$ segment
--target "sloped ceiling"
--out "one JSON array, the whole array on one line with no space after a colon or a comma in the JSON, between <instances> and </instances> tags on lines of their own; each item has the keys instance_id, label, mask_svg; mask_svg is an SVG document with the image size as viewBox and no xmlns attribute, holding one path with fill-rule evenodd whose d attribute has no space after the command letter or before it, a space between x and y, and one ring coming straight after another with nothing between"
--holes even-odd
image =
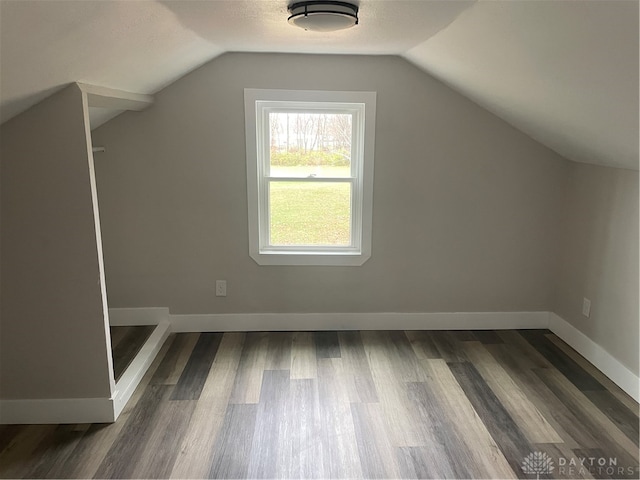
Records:
<instances>
[{"instance_id":1,"label":"sloped ceiling","mask_svg":"<svg viewBox=\"0 0 640 480\"><path fill-rule=\"evenodd\" d=\"M149 95L224 52L231 51L401 55L550 148L575 161L638 169L638 2L634 0L505 1L399 0L360 0L360 26L329 35L302 31L286 23L288 0L56 1L0 0L0 119L3 123L72 81L76 81ZM102 122L114 114L102 111Z\"/></svg>"},{"instance_id":2,"label":"sloped ceiling","mask_svg":"<svg viewBox=\"0 0 640 480\"><path fill-rule=\"evenodd\" d=\"M638 41L638 1L489 1L478 3L460 15L455 21L439 34L407 51L404 56L422 68L542 143L568 158L583 162L638 169Z\"/></svg>"}]
</instances>

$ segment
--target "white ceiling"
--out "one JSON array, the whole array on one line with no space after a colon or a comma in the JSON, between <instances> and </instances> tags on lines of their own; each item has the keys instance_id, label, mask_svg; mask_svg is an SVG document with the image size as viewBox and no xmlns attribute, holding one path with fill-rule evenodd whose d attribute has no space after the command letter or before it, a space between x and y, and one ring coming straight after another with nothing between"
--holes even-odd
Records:
<instances>
[{"instance_id":1,"label":"white ceiling","mask_svg":"<svg viewBox=\"0 0 640 480\"><path fill-rule=\"evenodd\" d=\"M638 40L638 1L557 1L481 2L464 12L444 31L405 53L405 57L537 140L568 158L583 162L638 169Z\"/></svg>"},{"instance_id":2,"label":"white ceiling","mask_svg":"<svg viewBox=\"0 0 640 480\"><path fill-rule=\"evenodd\" d=\"M360 26L329 35L302 31L286 23L288 0L130 1L0 0L0 121L6 121L72 81L76 81L139 93L154 93L190 71L226 51L251 51L354 54L399 54L533 137L571 160L638 169L638 2L634 0L507 1L417 0L360 0ZM101 112L103 122L111 112Z\"/></svg>"}]
</instances>

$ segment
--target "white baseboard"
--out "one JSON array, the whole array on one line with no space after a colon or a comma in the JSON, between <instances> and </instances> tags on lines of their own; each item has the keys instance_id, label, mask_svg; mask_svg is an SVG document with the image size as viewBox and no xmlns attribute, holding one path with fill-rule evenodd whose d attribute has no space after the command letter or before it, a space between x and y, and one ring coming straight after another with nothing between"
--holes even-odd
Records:
<instances>
[{"instance_id":1,"label":"white baseboard","mask_svg":"<svg viewBox=\"0 0 640 480\"><path fill-rule=\"evenodd\" d=\"M293 313L279 314L275 313L239 314L170 315L170 320L173 332L281 331L359 330L428 330L499 329L548 328L548 312L454 312L450 313Z\"/></svg>"},{"instance_id":2,"label":"white baseboard","mask_svg":"<svg viewBox=\"0 0 640 480\"><path fill-rule=\"evenodd\" d=\"M124 372L116 384L116 389L114 393L114 404L115 418L117 419L134 392L139 383L157 355L169 334L171 329L168 320L164 320L156 327L134 359Z\"/></svg>"},{"instance_id":3,"label":"white baseboard","mask_svg":"<svg viewBox=\"0 0 640 480\"><path fill-rule=\"evenodd\" d=\"M555 313L551 312L549 316L549 329L584 357L628 394L638 402L640 402L640 378L621 363L603 348L562 318Z\"/></svg>"},{"instance_id":4,"label":"white baseboard","mask_svg":"<svg viewBox=\"0 0 640 480\"><path fill-rule=\"evenodd\" d=\"M117 419L159 351L171 330L169 321L165 319L154 330L134 359L125 371L117 383L113 398L46 399L6 399L0 400L0 424L63 424L86 423L111 423Z\"/></svg>"},{"instance_id":5,"label":"white baseboard","mask_svg":"<svg viewBox=\"0 0 640 480\"><path fill-rule=\"evenodd\" d=\"M87 423L110 423L115 421L114 406L113 400L109 398L73 398L71 399L8 399L0 400L0 424L64 424Z\"/></svg>"},{"instance_id":6,"label":"white baseboard","mask_svg":"<svg viewBox=\"0 0 640 480\"><path fill-rule=\"evenodd\" d=\"M131 326L154 325L158 325L163 321L168 320L169 316L169 309L165 307L147 307L143 308L109 308L109 326Z\"/></svg>"},{"instance_id":7,"label":"white baseboard","mask_svg":"<svg viewBox=\"0 0 640 480\"><path fill-rule=\"evenodd\" d=\"M464 312L442 313L300 313L169 315L169 308L125 308L109 310L111 325L158 325L137 356L117 383L113 398L63 399L18 399L0 400L0 424L73 423L106 423L115 421L154 359L170 332L287 331L355 330L428 330L541 329L548 328L583 356L637 401L640 401L640 378L623 365L604 349L555 313L545 312Z\"/></svg>"},{"instance_id":8,"label":"white baseboard","mask_svg":"<svg viewBox=\"0 0 640 480\"><path fill-rule=\"evenodd\" d=\"M161 320L131 363L124 372L116 384L116 389L112 398L69 398L0 400L0 424L17 424L104 423L110 423L116 420L131 397L171 331L169 322L166 318ZM125 319L120 325L154 325L151 320L161 318L163 310L168 317L169 308L157 308L149 309L115 309L121 311L115 316L120 320ZM125 310L124 314L117 316Z\"/></svg>"},{"instance_id":9,"label":"white baseboard","mask_svg":"<svg viewBox=\"0 0 640 480\"><path fill-rule=\"evenodd\" d=\"M168 315L173 332L282 331L361 330L433 330L542 329L548 328L588 360L638 402L640 379L605 350L588 337L553 312L542 312L463 312L441 313L300 313L214 314L190 315Z\"/></svg>"}]
</instances>

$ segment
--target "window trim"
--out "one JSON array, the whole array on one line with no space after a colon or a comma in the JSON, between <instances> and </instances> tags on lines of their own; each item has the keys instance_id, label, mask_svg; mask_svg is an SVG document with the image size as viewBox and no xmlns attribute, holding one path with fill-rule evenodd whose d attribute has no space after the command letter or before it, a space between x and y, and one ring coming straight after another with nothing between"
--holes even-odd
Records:
<instances>
[{"instance_id":1,"label":"window trim","mask_svg":"<svg viewBox=\"0 0 640 480\"><path fill-rule=\"evenodd\" d=\"M366 92L287 90L254 89L244 89L245 112L249 246L250 256L260 265L314 265L359 266L366 262L371 255L374 150L375 142L375 122L376 92ZM263 165L259 164L258 148L268 148L269 142L264 140L264 129L260 130L258 116L266 115L268 120L268 109L277 110L278 106L268 106L269 102L294 102L300 106L308 105L309 109L317 109L321 112L324 107L310 104L321 102L335 104L345 110L357 104L364 106L358 134L362 136L362 150L360 171L354 173L356 166L352 165L352 181L346 177L340 180L359 187L361 202L352 194L352 244L348 247L329 246L325 247L313 246L269 247L264 244L265 233L261 231L261 220L267 212L268 197L263 187ZM293 179L293 181L304 181L304 179ZM262 152L263 159L267 152Z\"/></svg>"}]
</instances>

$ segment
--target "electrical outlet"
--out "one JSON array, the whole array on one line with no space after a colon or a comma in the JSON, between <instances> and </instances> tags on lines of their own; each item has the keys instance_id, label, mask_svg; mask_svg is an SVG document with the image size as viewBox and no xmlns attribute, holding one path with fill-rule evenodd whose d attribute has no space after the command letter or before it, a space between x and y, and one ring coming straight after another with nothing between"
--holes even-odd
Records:
<instances>
[{"instance_id":1,"label":"electrical outlet","mask_svg":"<svg viewBox=\"0 0 640 480\"><path fill-rule=\"evenodd\" d=\"M227 295L227 284L226 280L217 280L216 283L216 296L221 297L226 297Z\"/></svg>"},{"instance_id":2,"label":"electrical outlet","mask_svg":"<svg viewBox=\"0 0 640 480\"><path fill-rule=\"evenodd\" d=\"M588 298L583 298L582 315L588 318L590 317L591 302Z\"/></svg>"}]
</instances>

